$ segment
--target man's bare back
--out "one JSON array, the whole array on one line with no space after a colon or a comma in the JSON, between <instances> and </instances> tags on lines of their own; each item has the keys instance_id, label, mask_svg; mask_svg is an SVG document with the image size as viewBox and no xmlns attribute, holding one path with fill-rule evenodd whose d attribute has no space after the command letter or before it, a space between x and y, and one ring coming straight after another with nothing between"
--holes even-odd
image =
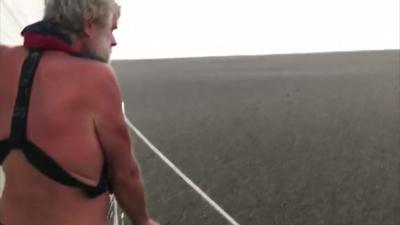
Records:
<instances>
[{"instance_id":1,"label":"man's bare back","mask_svg":"<svg viewBox=\"0 0 400 225\"><path fill-rule=\"evenodd\" d=\"M95 131L96 103L102 102L99 87L95 86L101 84L101 79L111 79L104 76L112 71L105 64L70 56L62 52L46 51L43 56L37 71L33 86L29 111L27 137L41 147L43 151L57 162L73 176L86 183L96 185L99 179L104 158L100 143ZM7 180L0 206L0 219L5 225L20 224L61 224L94 224L105 224L108 205L108 195L105 194L95 199L89 199L78 189L65 186L51 180L39 172L28 162L20 151L11 151L3 165ZM2 51L0 59L0 140L8 138L10 134L12 112L14 107L20 73L21 65L27 53L24 48L11 48Z\"/></svg>"}]
</instances>

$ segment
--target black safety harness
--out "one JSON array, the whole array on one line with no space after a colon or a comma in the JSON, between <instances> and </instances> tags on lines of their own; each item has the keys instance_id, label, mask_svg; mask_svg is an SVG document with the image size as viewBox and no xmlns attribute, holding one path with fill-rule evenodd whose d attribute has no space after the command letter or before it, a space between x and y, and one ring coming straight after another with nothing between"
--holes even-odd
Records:
<instances>
[{"instance_id":1,"label":"black safety harness","mask_svg":"<svg viewBox=\"0 0 400 225\"><path fill-rule=\"evenodd\" d=\"M67 172L53 159L47 155L36 145L27 139L27 121L31 91L35 73L41 57L43 53L43 49L31 49L22 66L18 92L13 114L11 125L11 136L7 139L0 142L0 165L2 165L5 159L12 149L21 150L29 162L44 175L53 180L64 185L79 188L90 198L94 198L108 191L109 189L109 185L106 168L106 164L104 161L102 171L99 183L95 186L88 185L80 181L73 177Z\"/></svg>"}]
</instances>

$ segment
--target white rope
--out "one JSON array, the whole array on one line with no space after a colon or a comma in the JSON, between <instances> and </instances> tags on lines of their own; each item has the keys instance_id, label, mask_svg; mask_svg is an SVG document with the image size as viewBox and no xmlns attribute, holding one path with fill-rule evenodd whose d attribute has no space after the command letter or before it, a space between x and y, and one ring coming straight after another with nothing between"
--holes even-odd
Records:
<instances>
[{"instance_id":1,"label":"white rope","mask_svg":"<svg viewBox=\"0 0 400 225\"><path fill-rule=\"evenodd\" d=\"M118 205L116 200L114 200L112 204L113 209L114 213L113 218L113 225L119 225L118 214Z\"/></svg>"},{"instance_id":2,"label":"white rope","mask_svg":"<svg viewBox=\"0 0 400 225\"><path fill-rule=\"evenodd\" d=\"M125 113L125 109L123 101L122 103L122 107L127 125L135 132L137 136L143 140L157 156L158 156L179 176L193 189L207 202L217 211L228 221L233 225L239 225L239 223L237 222L223 209L213 200L203 191L192 181L179 169L165 156L135 127L127 117Z\"/></svg>"}]
</instances>

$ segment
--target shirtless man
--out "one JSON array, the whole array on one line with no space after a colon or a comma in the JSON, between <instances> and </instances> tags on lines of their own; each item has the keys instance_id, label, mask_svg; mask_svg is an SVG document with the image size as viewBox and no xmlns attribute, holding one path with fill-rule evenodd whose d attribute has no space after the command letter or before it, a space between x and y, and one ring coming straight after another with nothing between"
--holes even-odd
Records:
<instances>
[{"instance_id":1,"label":"shirtless man","mask_svg":"<svg viewBox=\"0 0 400 225\"><path fill-rule=\"evenodd\" d=\"M113 191L119 203L134 225L158 225L150 217L146 209L144 192L139 169L131 154L131 143L121 107L121 97L114 72L107 63L111 52L111 47L117 45L112 32L116 28L119 15L119 8L113 0L47 0L44 21L56 24L71 40L56 37L52 39L55 30L46 24L27 29L24 46L14 47L0 46L0 144L0 155L7 151L2 164L6 177L5 187L0 203L0 224L7 225L107 225L106 215L110 204L109 193ZM11 122L16 115L14 107L18 94L22 65L29 52L29 47L44 49L34 76L26 125L26 139L34 144L37 148L12 147L10 139L12 130ZM69 176L78 181L80 185L67 185L48 175L52 173L54 166L44 166L43 159L35 166L29 159L34 149L49 157ZM90 195L90 190L97 186L102 187ZM110 185L100 185L103 177ZM43 29L49 29L48 36L42 34ZM44 168L44 172L37 168Z\"/></svg>"}]
</instances>

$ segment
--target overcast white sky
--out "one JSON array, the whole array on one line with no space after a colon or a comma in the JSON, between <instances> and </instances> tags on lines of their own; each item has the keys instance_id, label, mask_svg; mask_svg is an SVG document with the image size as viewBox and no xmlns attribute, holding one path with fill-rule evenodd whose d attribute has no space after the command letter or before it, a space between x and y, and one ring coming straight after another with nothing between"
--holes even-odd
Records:
<instances>
[{"instance_id":1,"label":"overcast white sky","mask_svg":"<svg viewBox=\"0 0 400 225\"><path fill-rule=\"evenodd\" d=\"M248 55L343 51L390 49L400 49L400 7L399 0L241 0L120 0L122 7L122 16L120 20L119 28L115 33L119 45L114 48L113 59L134 59L234 55ZM18 44L21 40L17 37L20 27L41 18L43 8L42 4L43 0L0 0L0 42L10 44Z\"/></svg>"}]
</instances>

